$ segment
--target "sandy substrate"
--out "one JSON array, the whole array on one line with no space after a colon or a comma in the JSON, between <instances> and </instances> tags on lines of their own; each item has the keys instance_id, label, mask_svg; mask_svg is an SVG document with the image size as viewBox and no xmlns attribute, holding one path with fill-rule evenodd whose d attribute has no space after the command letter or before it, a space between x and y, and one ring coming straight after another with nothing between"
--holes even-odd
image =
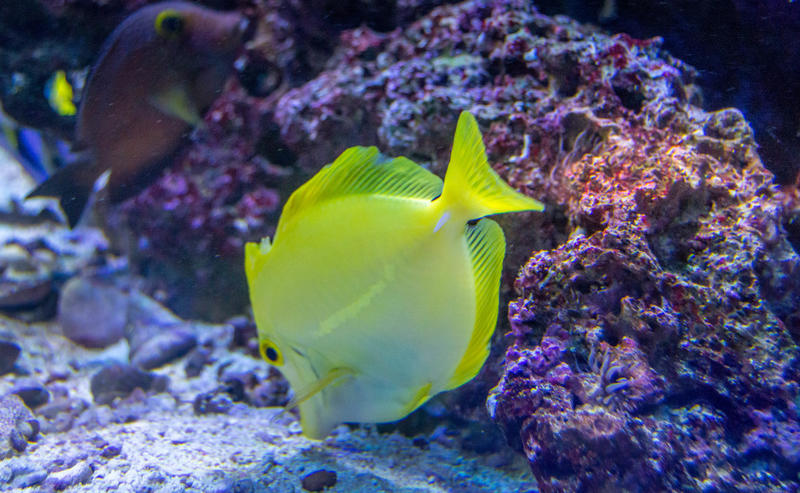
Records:
<instances>
[{"instance_id":1,"label":"sandy substrate","mask_svg":"<svg viewBox=\"0 0 800 493\"><path fill-rule=\"evenodd\" d=\"M504 471L490 467L479 460L463 458L458 451L432 443L426 451L416 447L405 437L341 429L339 434L323 442L312 442L298 435L297 425L284 426L273 421L276 410L242 408L236 415L192 416L191 412L153 413L133 423L117 424L94 430L77 429L68 433L45 436L22 457L9 460L0 469L25 467L33 471L45 471L55 458L75 458L75 465L87 462L93 471L86 484L69 487L68 491L172 492L187 491L265 491L288 492L303 491L300 478L319 469L336 471L337 483L327 491L344 492L514 492L531 490L533 486L526 472ZM110 446L121 448L120 454L106 461L99 455Z\"/></svg>"},{"instance_id":2,"label":"sandy substrate","mask_svg":"<svg viewBox=\"0 0 800 493\"><path fill-rule=\"evenodd\" d=\"M524 461L510 459L508 454L470 455L445 440L430 436L415 440L398 434L381 434L368 426L353 430L341 425L328 440L317 442L303 437L295 417L276 408L255 408L238 402L224 414L196 415L191 402L196 394L215 388L220 365L246 367L257 373L267 371L267 365L238 351L226 350L230 327L198 324L196 329L219 342L214 351L215 364L207 366L197 378L186 378L182 358L154 372L170 378L169 391L158 394L138 392L109 406L93 404L89 384L90 376L109 362L126 360L128 348L124 341L103 351L82 349L59 335L56 323L26 324L0 317L0 326L16 335L24 353L17 365L28 375L6 375L0 379L0 395L22 380L54 381L74 399L90 404L67 431L43 433L26 451L0 463L0 491L76 491L163 492L199 491L208 492L301 492L304 476L319 470L335 471L336 483L325 492L528 492L536 487Z\"/></svg>"},{"instance_id":3,"label":"sandy substrate","mask_svg":"<svg viewBox=\"0 0 800 493\"><path fill-rule=\"evenodd\" d=\"M186 377L185 357L152 371L169 379L167 392L136 392L109 405L97 405L90 389L90 378L103 367L129 361L129 347L125 340L103 350L86 350L63 337L57 322L27 323L0 315L0 331L22 349L13 371L0 377L0 397L32 382L50 393L49 403L34 410L34 416L42 425L42 432L23 452L15 453L0 462L0 491L139 492L304 492L302 478L322 469L336 473L335 484L324 491L349 493L366 492L528 492L536 487L525 460L502 446L499 453L480 455L460 450L444 426L431 435L413 439L397 434L379 434L374 427L338 427L326 441L318 442L305 439L294 416L277 408L259 408L236 402L223 413L197 415L192 404L196 396L219 387L219 374L226 368L267 379L268 365L247 355L242 348L231 349L232 327L189 322L200 343L213 348L210 361L195 378ZM59 260L54 268L65 275L83 271L106 241L96 229L80 228L73 232L52 223L30 224L24 223L0 224L0 243L32 244L42 237ZM15 185L0 197L4 209L32 186L16 162L0 153L0 177ZM49 405L51 410L47 417L42 410ZM52 411L60 401L65 408ZM9 440L8 428L1 440Z\"/></svg>"}]
</instances>

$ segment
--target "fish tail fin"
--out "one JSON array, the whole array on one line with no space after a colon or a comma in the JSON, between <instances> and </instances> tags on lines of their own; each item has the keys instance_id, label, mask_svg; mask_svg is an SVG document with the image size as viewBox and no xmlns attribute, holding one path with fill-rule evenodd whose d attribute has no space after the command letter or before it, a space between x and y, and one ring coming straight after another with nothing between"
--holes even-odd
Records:
<instances>
[{"instance_id":1,"label":"fish tail fin","mask_svg":"<svg viewBox=\"0 0 800 493\"><path fill-rule=\"evenodd\" d=\"M469 112L463 111L459 117L450 161L445 178L441 199L446 208L462 210L467 220L476 219L487 215L519 211L540 211L544 209L543 203L522 194L506 184L489 165L481 134L475 119Z\"/></svg>"},{"instance_id":2,"label":"fish tail fin","mask_svg":"<svg viewBox=\"0 0 800 493\"><path fill-rule=\"evenodd\" d=\"M32 191L25 198L40 197L52 197L56 198L65 214L70 228L75 226L82 214L93 190L94 183L98 177L90 161L79 161L60 168Z\"/></svg>"}]
</instances>

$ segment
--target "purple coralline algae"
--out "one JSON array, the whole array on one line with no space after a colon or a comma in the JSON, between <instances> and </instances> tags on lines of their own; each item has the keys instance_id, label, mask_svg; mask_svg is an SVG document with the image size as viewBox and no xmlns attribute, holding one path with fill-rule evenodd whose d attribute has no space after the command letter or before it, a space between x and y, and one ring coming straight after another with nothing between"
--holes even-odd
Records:
<instances>
[{"instance_id":1,"label":"purple coralline algae","mask_svg":"<svg viewBox=\"0 0 800 493\"><path fill-rule=\"evenodd\" d=\"M649 0L612 2L548 0L538 0L535 5L544 13L556 12L578 19L600 22L605 29L614 32L626 32L642 39L656 35L664 38L664 46L673 55L695 66L702 74L703 97L704 107L717 108L735 106L744 113L756 136L760 156L765 166L775 174L777 183L788 184L795 180L800 170L800 164L796 158L800 147L795 114L800 86L800 45L795 34L800 28L800 7L797 3L780 0L726 0L700 5L692 0Z\"/></svg>"},{"instance_id":2,"label":"purple coralline algae","mask_svg":"<svg viewBox=\"0 0 800 493\"><path fill-rule=\"evenodd\" d=\"M760 491L798 487L798 330L800 261L785 233L783 198L759 159L751 130L740 113L732 108L708 114L691 105L693 70L659 52L656 40L638 41L622 35L604 36L562 20L541 17L531 9L515 9L491 53L503 55L505 84L492 87L497 95L522 90L513 97L520 111L504 113L501 104L492 105L487 144L512 184L550 203L552 227L568 236L560 246L543 245L522 268L514 285L519 296L509 304L511 346L505 354L503 377L487 399L490 415L503 429L510 444L526 454L542 491L610 490L655 491L686 489ZM504 18L495 9L491 24Z\"/></svg>"},{"instance_id":3,"label":"purple coralline algae","mask_svg":"<svg viewBox=\"0 0 800 493\"><path fill-rule=\"evenodd\" d=\"M198 275L215 280L217 257L240 264L242 243L272 233L280 204L301 181L351 145L377 145L387 155L405 155L441 173L448 159L453 130L460 110L471 110L481 124L490 161L501 176L516 188L547 203L547 212L504 223L508 244L507 268L518 271L502 344L510 344L503 359L490 359L482 378L501 373L486 402L489 413L513 448L525 454L542 491L765 491L800 488L799 382L800 298L800 202L796 188L777 189L760 160L750 126L738 110L701 111L692 68L661 50L659 39L638 40L624 34L610 35L562 17L544 17L527 1L476 0L435 9L400 31L378 32L367 26L341 31L331 58L305 84L292 79L266 97L250 95L233 81L169 172L125 210L145 262L172 261L194 287ZM295 66L275 53L261 53L285 69Z\"/></svg>"}]
</instances>

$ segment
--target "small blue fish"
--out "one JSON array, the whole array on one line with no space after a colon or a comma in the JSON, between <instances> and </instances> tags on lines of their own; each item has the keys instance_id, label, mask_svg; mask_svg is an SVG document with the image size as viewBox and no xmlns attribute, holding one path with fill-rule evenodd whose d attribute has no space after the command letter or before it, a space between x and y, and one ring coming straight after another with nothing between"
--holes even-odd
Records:
<instances>
[{"instance_id":1,"label":"small blue fish","mask_svg":"<svg viewBox=\"0 0 800 493\"><path fill-rule=\"evenodd\" d=\"M67 143L44 132L20 125L12 118L5 114L0 105L0 145L5 149L21 164L34 180L41 181L57 171L59 167L74 160Z\"/></svg>"}]
</instances>

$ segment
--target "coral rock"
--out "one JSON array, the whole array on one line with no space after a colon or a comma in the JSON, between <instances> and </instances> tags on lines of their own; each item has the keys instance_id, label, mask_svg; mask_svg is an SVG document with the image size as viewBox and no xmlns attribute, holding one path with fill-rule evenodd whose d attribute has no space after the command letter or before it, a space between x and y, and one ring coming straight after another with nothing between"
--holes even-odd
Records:
<instances>
[{"instance_id":1,"label":"coral rock","mask_svg":"<svg viewBox=\"0 0 800 493\"><path fill-rule=\"evenodd\" d=\"M526 452L542 491L714 489L766 490L774 487L797 488L795 440L798 423L798 337L786 328L797 315L799 259L782 227L783 210L771 175L760 162L751 130L740 112L732 108L708 114L691 104L693 70L659 51L656 42L635 40L623 35L609 37L528 11L516 13L539 30L504 37L505 60L520 71L516 78L539 72L558 84L556 93L532 101L515 117L529 143L526 159L508 163L513 185L542 192L557 215L563 214L562 244L543 245L521 269L514 285L519 296L508 305L513 346L506 352L502 379L489 398L488 409L514 447ZM501 138L487 140L503 155L513 133L498 122ZM746 465L757 456L765 459L760 475L748 474ZM524 41L524 54L516 55L513 48Z\"/></svg>"},{"instance_id":2,"label":"coral rock","mask_svg":"<svg viewBox=\"0 0 800 493\"><path fill-rule=\"evenodd\" d=\"M14 394L0 398L0 458L7 458L17 452L23 452L27 447L29 441L35 441L39 431L39 425L30 411L19 397Z\"/></svg>"}]
</instances>

